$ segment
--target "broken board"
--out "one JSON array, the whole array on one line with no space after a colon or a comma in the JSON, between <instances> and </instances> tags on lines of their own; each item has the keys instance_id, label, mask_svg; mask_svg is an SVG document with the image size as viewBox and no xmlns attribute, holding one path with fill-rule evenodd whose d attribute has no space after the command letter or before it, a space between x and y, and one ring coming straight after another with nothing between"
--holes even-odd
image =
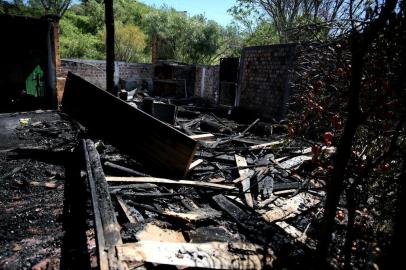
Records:
<instances>
[{"instance_id":1,"label":"broken board","mask_svg":"<svg viewBox=\"0 0 406 270\"><path fill-rule=\"evenodd\" d=\"M316 205L320 202L320 198L316 196L309 193L304 192L297 195L287 199L281 198L276 199L273 203L269 205L270 210L266 212L262 215L265 220L269 222L273 222L287 219L293 217L302 212Z\"/></svg>"},{"instance_id":2,"label":"broken board","mask_svg":"<svg viewBox=\"0 0 406 270\"><path fill-rule=\"evenodd\" d=\"M102 137L122 151L142 162L147 167L152 171L162 175L180 178L186 175L191 162L196 150L197 142L186 135L142 111L133 107L125 102L76 75L69 72L67 77L63 99L62 103L63 111L86 127L92 132Z\"/></svg>"},{"instance_id":3,"label":"broken board","mask_svg":"<svg viewBox=\"0 0 406 270\"><path fill-rule=\"evenodd\" d=\"M250 181L250 173L249 169L240 169L240 167L245 167L247 166L247 162L245 158L244 157L237 154L234 154L239 173L241 181L242 189L244 193L244 197L247 204L250 208L253 208L253 200L250 189L251 184Z\"/></svg>"},{"instance_id":4,"label":"broken board","mask_svg":"<svg viewBox=\"0 0 406 270\"><path fill-rule=\"evenodd\" d=\"M169 229L165 229L151 223L148 223L144 225L143 229L137 232L135 236L138 241L147 241L168 242L181 243L185 243L186 241L181 231L177 231Z\"/></svg>"},{"instance_id":5,"label":"broken board","mask_svg":"<svg viewBox=\"0 0 406 270\"><path fill-rule=\"evenodd\" d=\"M192 267L216 269L262 269L267 266L271 266L274 259L271 250L264 250L262 246L246 243L209 242L207 243L177 243L153 241L142 241L135 243L120 245L116 247L119 258L123 261L128 261L149 262L158 264L179 266L184 267Z\"/></svg>"}]
</instances>

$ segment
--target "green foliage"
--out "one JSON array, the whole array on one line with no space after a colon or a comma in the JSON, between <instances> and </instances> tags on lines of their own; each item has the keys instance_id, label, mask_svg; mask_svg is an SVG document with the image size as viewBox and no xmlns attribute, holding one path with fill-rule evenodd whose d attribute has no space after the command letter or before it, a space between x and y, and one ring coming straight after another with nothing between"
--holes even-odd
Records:
<instances>
[{"instance_id":1,"label":"green foliage","mask_svg":"<svg viewBox=\"0 0 406 270\"><path fill-rule=\"evenodd\" d=\"M239 57L244 44L244 41L241 34L239 30L236 26L232 25L229 25L223 29L222 30L220 41L221 45L221 49L219 53L219 56L224 57Z\"/></svg>"},{"instance_id":2,"label":"green foliage","mask_svg":"<svg viewBox=\"0 0 406 270\"><path fill-rule=\"evenodd\" d=\"M103 41L100 35L93 35L92 33L84 31L85 28L82 26L88 25L90 18L82 15L78 15L72 12L73 11L68 11L60 22L60 27L61 31L60 36L60 44L61 56L64 58L75 58L98 59L103 59L104 57L103 49L104 47Z\"/></svg>"},{"instance_id":3,"label":"green foliage","mask_svg":"<svg viewBox=\"0 0 406 270\"><path fill-rule=\"evenodd\" d=\"M183 53L186 61L188 62L199 63L206 63L210 64L218 49L220 45L219 40L220 40L221 30L220 26L216 22L212 21L208 21L203 17L196 17L192 19L191 23L187 32L188 37L186 36L183 43L184 47L181 47L181 53Z\"/></svg>"},{"instance_id":4,"label":"green foliage","mask_svg":"<svg viewBox=\"0 0 406 270\"><path fill-rule=\"evenodd\" d=\"M158 42L158 58L165 59L172 59L183 63L218 64L221 57L238 57L243 46L260 45L275 43L277 39L275 30L270 24L259 18L259 14L252 9L235 9L234 15L241 23L224 27L213 21L209 20L202 15L190 16L183 12L179 12L166 6L159 8L148 6L135 0L115 0L114 5L116 32L116 59L123 61L149 62L151 53L151 44L155 36ZM105 59L104 30L104 0L84 0L72 5L66 12L60 22L60 39L61 57L66 58ZM0 13L18 14L40 16L45 13L40 0L33 0L25 1L25 4L11 5L12 4L3 5L4 0L0 0Z\"/></svg>"},{"instance_id":5,"label":"green foliage","mask_svg":"<svg viewBox=\"0 0 406 270\"><path fill-rule=\"evenodd\" d=\"M22 1L18 1L16 0L12 1L0 0L0 14L18 15L27 16L39 17L43 14L43 10L39 9L38 8L25 5Z\"/></svg>"},{"instance_id":6,"label":"green foliage","mask_svg":"<svg viewBox=\"0 0 406 270\"><path fill-rule=\"evenodd\" d=\"M116 26L115 37L115 56L116 60L120 61L131 62L139 62L145 60L143 53L146 46L146 36L139 27L132 24L122 25Z\"/></svg>"},{"instance_id":7,"label":"green foliage","mask_svg":"<svg viewBox=\"0 0 406 270\"><path fill-rule=\"evenodd\" d=\"M247 33L245 36L245 40L244 44L247 46L260 45L266 45L278 43L279 40L276 29L273 26L273 25L265 21L261 21L260 24L257 25L255 29L252 33Z\"/></svg>"},{"instance_id":8,"label":"green foliage","mask_svg":"<svg viewBox=\"0 0 406 270\"><path fill-rule=\"evenodd\" d=\"M184 13L168 8L164 8L151 12L144 17L143 26L150 38L150 42L154 35L158 40L161 47L158 52L158 57L170 58L187 63L197 63L210 64L218 61L217 56L222 47L221 41L223 29L218 23L208 20L202 15L190 17Z\"/></svg>"},{"instance_id":9,"label":"green foliage","mask_svg":"<svg viewBox=\"0 0 406 270\"><path fill-rule=\"evenodd\" d=\"M249 0L237 1L237 4L227 11L233 16L234 20L234 27L239 29L240 36L242 40L243 46L266 45L274 44L279 42L280 38L273 24L262 10L257 8Z\"/></svg>"},{"instance_id":10,"label":"green foliage","mask_svg":"<svg viewBox=\"0 0 406 270\"><path fill-rule=\"evenodd\" d=\"M81 16L87 17L87 24L77 25L84 31L91 34L96 35L103 29L104 25L104 6L102 1L91 0L87 0L84 4L73 6L71 9L72 12L78 15L83 15Z\"/></svg>"}]
</instances>

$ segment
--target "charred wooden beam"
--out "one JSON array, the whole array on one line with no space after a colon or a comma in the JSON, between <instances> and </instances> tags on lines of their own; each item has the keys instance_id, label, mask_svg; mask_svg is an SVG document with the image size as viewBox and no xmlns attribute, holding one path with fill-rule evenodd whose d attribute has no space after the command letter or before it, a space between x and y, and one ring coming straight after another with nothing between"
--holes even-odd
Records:
<instances>
[{"instance_id":1,"label":"charred wooden beam","mask_svg":"<svg viewBox=\"0 0 406 270\"><path fill-rule=\"evenodd\" d=\"M230 128L228 128L228 127L213 121L206 119L205 119L200 122L200 128L202 131L211 132L223 133L230 134L231 132Z\"/></svg>"},{"instance_id":2,"label":"charred wooden beam","mask_svg":"<svg viewBox=\"0 0 406 270\"><path fill-rule=\"evenodd\" d=\"M95 226L99 257L99 265L101 270L114 269L120 270L125 269L125 265L117 258L115 249L116 245L122 244L122 241L120 233L120 228L117 221L105 177L102 168L99 155L94 144L91 140L83 140L83 147L85 155L86 167L87 174L91 195L92 204L95 218Z\"/></svg>"},{"instance_id":3,"label":"charred wooden beam","mask_svg":"<svg viewBox=\"0 0 406 270\"><path fill-rule=\"evenodd\" d=\"M149 176L149 175L142 173L126 167L112 163L108 161L104 163L104 166L120 171L133 176Z\"/></svg>"}]
</instances>

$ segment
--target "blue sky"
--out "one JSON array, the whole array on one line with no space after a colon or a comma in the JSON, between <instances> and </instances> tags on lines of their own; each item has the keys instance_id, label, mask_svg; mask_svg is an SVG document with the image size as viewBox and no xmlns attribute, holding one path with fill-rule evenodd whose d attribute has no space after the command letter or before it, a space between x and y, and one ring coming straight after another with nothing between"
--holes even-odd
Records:
<instances>
[{"instance_id":1,"label":"blue sky","mask_svg":"<svg viewBox=\"0 0 406 270\"><path fill-rule=\"evenodd\" d=\"M187 11L189 15L204 14L206 18L211 19L216 21L220 24L224 26L231 22L232 18L226 11L235 4L235 0L141 0L139 1L151 5L155 5L159 7L165 4L170 7L172 7L179 11Z\"/></svg>"}]
</instances>

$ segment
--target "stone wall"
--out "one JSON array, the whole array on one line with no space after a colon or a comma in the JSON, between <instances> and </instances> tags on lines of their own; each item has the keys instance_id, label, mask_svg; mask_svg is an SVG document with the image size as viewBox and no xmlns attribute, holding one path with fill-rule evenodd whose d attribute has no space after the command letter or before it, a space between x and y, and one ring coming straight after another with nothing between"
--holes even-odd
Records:
<instances>
[{"instance_id":1,"label":"stone wall","mask_svg":"<svg viewBox=\"0 0 406 270\"><path fill-rule=\"evenodd\" d=\"M194 95L205 98L217 103L219 98L219 85L220 87L219 78L219 74L220 66L215 66L200 65L196 66L195 89Z\"/></svg>"},{"instance_id":2,"label":"stone wall","mask_svg":"<svg viewBox=\"0 0 406 270\"><path fill-rule=\"evenodd\" d=\"M259 46L244 48L241 58L240 67L239 87L237 97L237 103L241 108L255 113L264 120L276 119L278 120L283 119L286 115L288 99L290 95L290 91L289 82L291 81L293 64L294 64L296 44L280 44L282 45Z\"/></svg>"}]
</instances>

